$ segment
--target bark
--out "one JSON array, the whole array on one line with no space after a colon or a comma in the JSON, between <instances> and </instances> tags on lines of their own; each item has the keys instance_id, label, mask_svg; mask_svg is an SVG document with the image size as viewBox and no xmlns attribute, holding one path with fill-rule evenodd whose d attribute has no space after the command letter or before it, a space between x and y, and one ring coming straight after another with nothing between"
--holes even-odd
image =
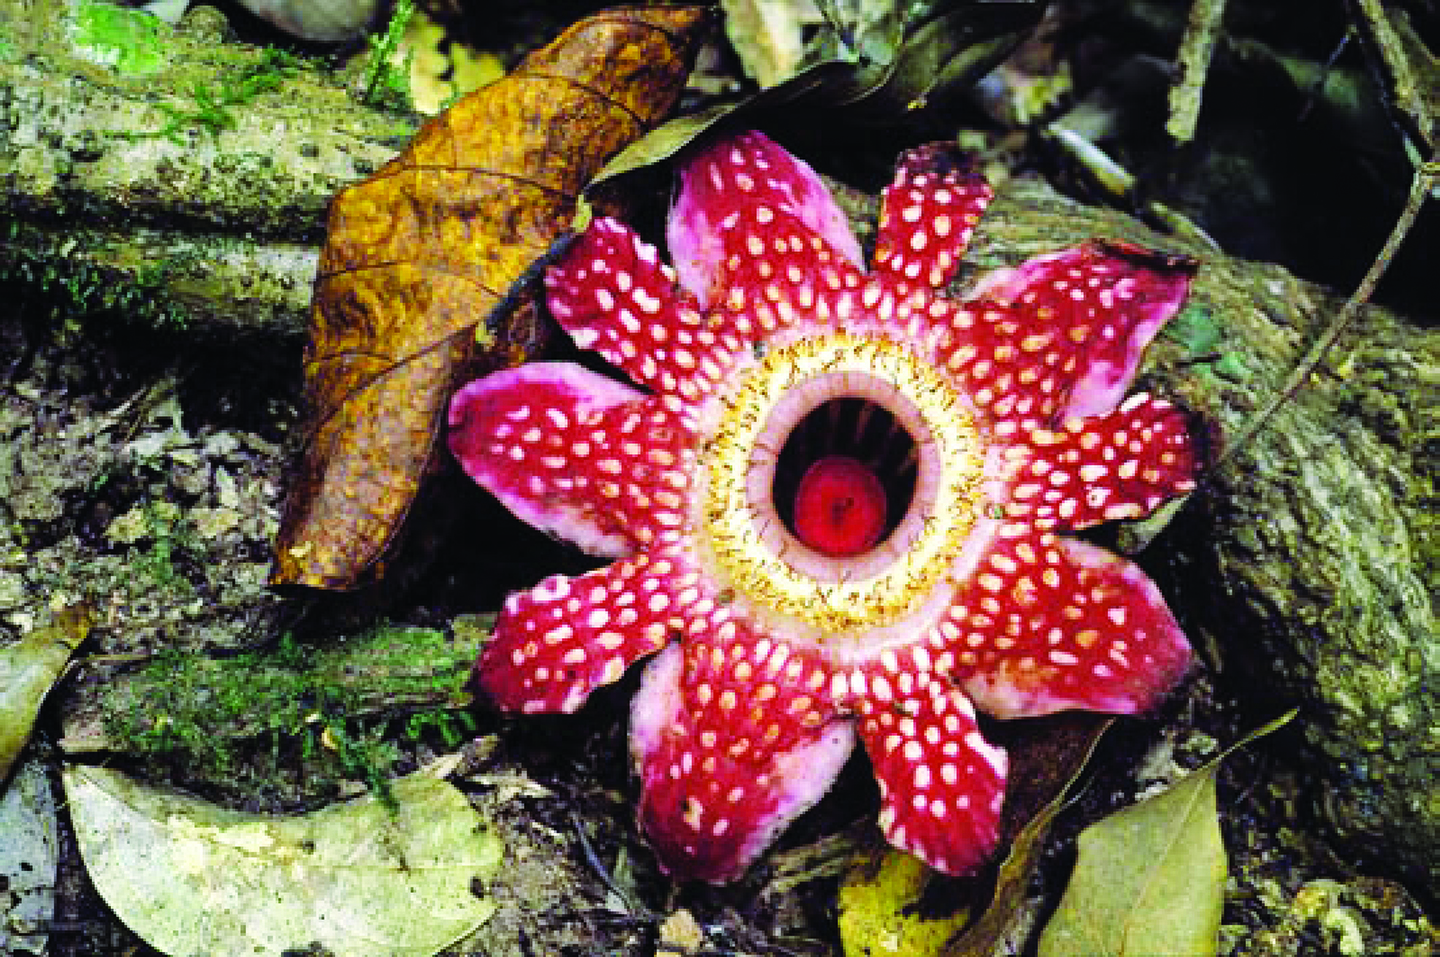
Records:
<instances>
[{"instance_id":1,"label":"bark","mask_svg":"<svg viewBox=\"0 0 1440 957\"><path fill-rule=\"evenodd\" d=\"M61 0L7 1L0 11L0 68L0 183L8 212L0 275L40 282L48 293L70 291L81 309L93 304L77 294L94 285L123 300L126 289L161 313L198 327L293 335L306 329L309 295L329 198L342 187L368 175L396 154L418 124L417 118L364 107L339 80L258 49L222 42L205 16L118 51L82 31L75 8Z\"/></svg>"},{"instance_id":2,"label":"bark","mask_svg":"<svg viewBox=\"0 0 1440 957\"><path fill-rule=\"evenodd\" d=\"M1143 561L1160 580L1212 668L1250 680L1257 712L1275 713L1291 702L1302 705L1300 764L1315 776L1317 809L1340 835L1387 856L1387 864L1433 886L1440 877L1440 740L1433 677L1439 655L1434 617L1437 566L1435 489L1440 336L1373 307L1265 431L1213 476ZM0 49L0 173L11 221L0 257L0 276L133 289L143 301L178 304L196 330L244 330L288 339L298 354L326 204L333 193L394 156L414 122L360 106L332 80L304 70L231 110L234 129L185 127L151 136L196 106L188 91L252 68L261 54L181 31L164 46L164 67L137 78L88 61L65 47L64 6L56 0L0 12L0 36L21 38ZM1153 348L1146 384L1176 398L1211 422L1221 447L1271 397L1343 300L1276 267L1230 259L1194 239L1159 235L1121 214L1078 206L1033 183L1005 187L980 230L970 260L983 266L1006 264L1096 235L1192 254L1203 262L1188 310Z\"/></svg>"}]
</instances>

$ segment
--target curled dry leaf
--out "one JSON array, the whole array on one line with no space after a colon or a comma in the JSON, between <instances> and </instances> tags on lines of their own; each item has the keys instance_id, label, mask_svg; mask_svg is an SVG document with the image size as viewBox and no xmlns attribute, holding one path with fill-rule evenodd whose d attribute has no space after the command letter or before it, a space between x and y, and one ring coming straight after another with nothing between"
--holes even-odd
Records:
<instances>
[{"instance_id":1,"label":"curled dry leaf","mask_svg":"<svg viewBox=\"0 0 1440 957\"><path fill-rule=\"evenodd\" d=\"M29 738L38 712L46 694L63 673L71 656L88 634L92 621L92 610L83 604L68 607L58 614L51 625L36 629L17 643L0 649L0 787L4 783L14 762Z\"/></svg>"},{"instance_id":2,"label":"curled dry leaf","mask_svg":"<svg viewBox=\"0 0 1440 957\"><path fill-rule=\"evenodd\" d=\"M611 156L663 119L683 86L708 15L704 6L617 8L582 20L548 46L531 54L509 77L470 95L420 129L407 149L369 180L343 190L332 203L316 286L306 361L307 439L276 543L271 583L346 590L383 573L382 560L430 468L447 401L457 386L485 369L521 360L532 343L502 339L482 349L476 332L535 261L547 251L571 219L579 191Z\"/></svg>"}]
</instances>

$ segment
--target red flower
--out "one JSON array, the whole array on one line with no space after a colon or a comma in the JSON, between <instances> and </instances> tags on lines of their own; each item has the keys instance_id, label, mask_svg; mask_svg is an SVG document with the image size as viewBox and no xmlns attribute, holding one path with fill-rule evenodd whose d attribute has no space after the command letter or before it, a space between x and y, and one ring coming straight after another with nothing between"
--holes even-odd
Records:
<instances>
[{"instance_id":1,"label":"red flower","mask_svg":"<svg viewBox=\"0 0 1440 957\"><path fill-rule=\"evenodd\" d=\"M884 795L880 823L889 840L948 874L971 870L993 852L1008 760L979 733L974 706L1005 718L1075 707L1130 713L1149 707L1188 667L1189 646L1154 584L1131 563L1060 533L1152 511L1163 499L1193 487L1197 464L1185 416L1160 398L1124 395L1146 343L1186 298L1190 267L1130 246L1097 242L1033 260L985 280L978 298L962 303L940 297L992 192L979 176L937 146L907 153L885 195L875 260L869 273L841 212L811 169L753 131L712 145L687 162L667 232L674 270L623 224L597 221L546 276L551 311L582 348L594 349L633 379L633 386L568 363L535 363L471 382L452 401L450 445L466 471L524 520L616 562L575 579L556 576L509 598L477 668L478 685L501 709L570 712L637 660L654 654L632 708L631 747L643 784L639 819L667 871L680 878L731 880L832 783L859 735Z\"/></svg>"}]
</instances>

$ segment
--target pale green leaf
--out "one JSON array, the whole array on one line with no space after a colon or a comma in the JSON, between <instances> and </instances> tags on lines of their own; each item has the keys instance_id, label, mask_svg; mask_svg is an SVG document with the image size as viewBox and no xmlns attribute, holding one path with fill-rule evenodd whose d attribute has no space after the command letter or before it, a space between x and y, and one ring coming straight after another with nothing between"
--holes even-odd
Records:
<instances>
[{"instance_id":1,"label":"pale green leaf","mask_svg":"<svg viewBox=\"0 0 1440 957\"><path fill-rule=\"evenodd\" d=\"M1080 833L1076 868L1058 909L1042 935L1038 952L1041 957L1134 957L1141 955L1213 955L1216 951L1228 867L1217 818L1215 781L1222 755L1161 794L1112 815ZM1287 716L1254 732L1241 745L1289 720Z\"/></svg>"},{"instance_id":2,"label":"pale green leaf","mask_svg":"<svg viewBox=\"0 0 1440 957\"><path fill-rule=\"evenodd\" d=\"M0 797L0 886L5 889L0 895L0 954L47 954L49 926L55 910L58 851L58 825L57 810L46 768L39 758L31 758L17 769L11 782Z\"/></svg>"},{"instance_id":3,"label":"pale green leaf","mask_svg":"<svg viewBox=\"0 0 1440 957\"><path fill-rule=\"evenodd\" d=\"M40 707L49 689L62 675L72 653L84 641L90 625L90 611L81 604L63 610L52 625L35 629L18 642L0 649L0 786L4 782L12 765L29 738Z\"/></svg>"},{"instance_id":4,"label":"pale green leaf","mask_svg":"<svg viewBox=\"0 0 1440 957\"><path fill-rule=\"evenodd\" d=\"M1161 795L1118 812L1082 832L1079 839L1079 860L1060 906L1041 938L1040 957L1155 954L1214 955L1226 873L1226 860L1216 817L1214 770L1194 772Z\"/></svg>"},{"instance_id":5,"label":"pale green leaf","mask_svg":"<svg viewBox=\"0 0 1440 957\"><path fill-rule=\"evenodd\" d=\"M804 56L804 34L806 29L821 21L819 11L807 0L721 0L726 33L747 74L763 88L772 86L793 74Z\"/></svg>"},{"instance_id":6,"label":"pale green leaf","mask_svg":"<svg viewBox=\"0 0 1440 957\"><path fill-rule=\"evenodd\" d=\"M80 0L71 6L69 25L74 51L92 62L108 67L125 76L145 76L163 69L169 58L166 44L172 42L173 29L165 22L140 10L131 10L119 5L91 0Z\"/></svg>"},{"instance_id":7,"label":"pale green leaf","mask_svg":"<svg viewBox=\"0 0 1440 957\"><path fill-rule=\"evenodd\" d=\"M462 793L445 782L418 773L393 782L394 808L370 796L296 817L274 817L230 811L194 798L150 787L109 769L73 765L63 773L68 803L82 855L95 886L120 919L153 946L169 955L247 954L259 957L317 945L348 957L425 957L464 937L488 919L497 905L472 893L472 882L493 876L503 855L500 841L488 833Z\"/></svg>"}]
</instances>

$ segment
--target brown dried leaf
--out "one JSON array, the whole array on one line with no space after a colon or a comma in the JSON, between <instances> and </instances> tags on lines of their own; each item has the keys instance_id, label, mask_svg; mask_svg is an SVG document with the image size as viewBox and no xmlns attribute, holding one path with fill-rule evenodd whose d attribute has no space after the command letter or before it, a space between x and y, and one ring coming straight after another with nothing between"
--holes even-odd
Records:
<instances>
[{"instance_id":1,"label":"brown dried leaf","mask_svg":"<svg viewBox=\"0 0 1440 957\"><path fill-rule=\"evenodd\" d=\"M277 538L271 583L344 590L383 575L382 555L393 540L431 464L450 394L482 368L520 361L532 343L524 341L477 346L477 330L531 265L561 234L573 213L578 192L611 156L662 120L682 88L708 15L704 6L612 9L580 21L548 46L531 54L510 76L470 95L419 129L407 150L367 181L345 189L333 201L316 286L306 367L308 414L307 444Z\"/></svg>"}]
</instances>

